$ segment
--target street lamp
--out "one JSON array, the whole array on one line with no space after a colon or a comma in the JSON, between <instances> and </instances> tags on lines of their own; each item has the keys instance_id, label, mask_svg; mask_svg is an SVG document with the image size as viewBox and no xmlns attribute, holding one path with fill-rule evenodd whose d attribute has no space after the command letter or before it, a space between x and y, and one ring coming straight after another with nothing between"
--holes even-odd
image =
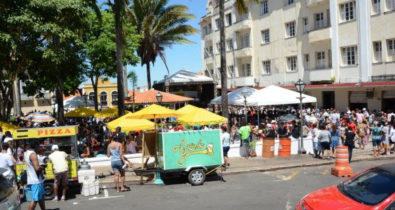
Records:
<instances>
[{"instance_id":1,"label":"street lamp","mask_svg":"<svg viewBox=\"0 0 395 210\"><path fill-rule=\"evenodd\" d=\"M245 119L246 125L248 121L247 120L247 97L249 92L245 89L244 89L241 94L242 94L242 95L244 98L245 112Z\"/></svg>"},{"instance_id":2,"label":"street lamp","mask_svg":"<svg viewBox=\"0 0 395 210\"><path fill-rule=\"evenodd\" d=\"M302 110L302 101L304 97L302 97L302 92L303 94L306 84L306 83L300 79L295 83L296 90L299 92L300 96L298 98L300 101L299 114L300 112L300 143L298 149L298 154L305 154L306 152L303 145L303 126L304 122Z\"/></svg>"},{"instance_id":3,"label":"street lamp","mask_svg":"<svg viewBox=\"0 0 395 210\"><path fill-rule=\"evenodd\" d=\"M156 95L157 102L160 104L162 103L163 96L159 91Z\"/></svg>"}]
</instances>

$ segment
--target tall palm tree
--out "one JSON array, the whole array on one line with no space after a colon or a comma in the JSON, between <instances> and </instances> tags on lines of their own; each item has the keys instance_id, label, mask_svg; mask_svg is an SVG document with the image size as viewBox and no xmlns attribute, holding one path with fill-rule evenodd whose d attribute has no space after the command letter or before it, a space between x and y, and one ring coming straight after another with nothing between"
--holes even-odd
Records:
<instances>
[{"instance_id":1,"label":"tall palm tree","mask_svg":"<svg viewBox=\"0 0 395 210\"><path fill-rule=\"evenodd\" d=\"M157 56L161 57L162 61L166 64L164 53L164 47L179 43L193 43L186 38L187 35L195 34L199 31L185 22L191 19L195 19L194 15L186 13L189 9L183 5L176 5L166 6L169 0L133 0L133 4L128 13L132 23L136 28L137 32L142 35L137 53L141 60L141 65L146 65L148 89L151 88L150 63L154 64Z\"/></svg>"},{"instance_id":2,"label":"tall palm tree","mask_svg":"<svg viewBox=\"0 0 395 210\"><path fill-rule=\"evenodd\" d=\"M228 109L227 85L226 57L225 42L225 30L224 19L225 21L224 14L224 4L225 0L219 0L220 25L220 65L221 87L221 102L222 116L229 118ZM234 6L239 13L246 13L247 11L247 0L236 0L234 4ZM229 122L228 124L228 129L230 128ZM255 0L256 3L259 0Z\"/></svg>"}]
</instances>

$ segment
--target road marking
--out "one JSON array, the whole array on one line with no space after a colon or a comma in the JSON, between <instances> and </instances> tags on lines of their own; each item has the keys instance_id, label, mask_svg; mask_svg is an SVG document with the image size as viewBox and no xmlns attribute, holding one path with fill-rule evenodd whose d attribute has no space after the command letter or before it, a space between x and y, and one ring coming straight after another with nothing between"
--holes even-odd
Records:
<instances>
[{"instance_id":1,"label":"road marking","mask_svg":"<svg viewBox=\"0 0 395 210\"><path fill-rule=\"evenodd\" d=\"M321 175L327 175L329 173L329 169L324 170L322 173L321 171Z\"/></svg>"},{"instance_id":2,"label":"road marking","mask_svg":"<svg viewBox=\"0 0 395 210\"><path fill-rule=\"evenodd\" d=\"M124 197L124 195L117 195L119 196L115 196L101 197L94 197L87 199L90 200L99 200L104 199L117 198Z\"/></svg>"},{"instance_id":3,"label":"road marking","mask_svg":"<svg viewBox=\"0 0 395 210\"><path fill-rule=\"evenodd\" d=\"M293 171L289 176L282 175L278 175L277 177L283 180L284 181L285 181L289 180L293 178L301 172L299 170L295 170L297 171Z\"/></svg>"},{"instance_id":4,"label":"road marking","mask_svg":"<svg viewBox=\"0 0 395 210\"><path fill-rule=\"evenodd\" d=\"M107 189L105 185L103 185L104 191L104 197L109 197L108 189Z\"/></svg>"},{"instance_id":5,"label":"road marking","mask_svg":"<svg viewBox=\"0 0 395 210\"><path fill-rule=\"evenodd\" d=\"M293 208L290 202L288 201L287 200L285 208L286 210L290 210L293 209Z\"/></svg>"}]
</instances>

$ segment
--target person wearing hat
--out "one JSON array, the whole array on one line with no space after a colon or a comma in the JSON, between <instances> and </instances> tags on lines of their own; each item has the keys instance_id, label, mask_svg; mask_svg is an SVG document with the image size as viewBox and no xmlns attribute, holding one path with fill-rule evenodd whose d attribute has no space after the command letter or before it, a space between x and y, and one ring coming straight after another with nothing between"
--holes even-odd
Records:
<instances>
[{"instance_id":1,"label":"person wearing hat","mask_svg":"<svg viewBox=\"0 0 395 210\"><path fill-rule=\"evenodd\" d=\"M114 140L121 143L124 141L125 141L125 136L124 136L122 132L121 134L121 127L117 126L119 127L116 127L116 131L113 137L113 141Z\"/></svg>"},{"instance_id":2,"label":"person wearing hat","mask_svg":"<svg viewBox=\"0 0 395 210\"><path fill-rule=\"evenodd\" d=\"M52 152L49 156L49 160L52 162L54 171L55 178L54 181L54 193L55 197L54 197L53 201L58 201L58 191L59 185L62 185L62 195L61 200L65 202L65 198L68 184L68 166L67 161L68 155L63 151L59 151L59 149L58 145L54 144L53 146L52 144Z\"/></svg>"}]
</instances>

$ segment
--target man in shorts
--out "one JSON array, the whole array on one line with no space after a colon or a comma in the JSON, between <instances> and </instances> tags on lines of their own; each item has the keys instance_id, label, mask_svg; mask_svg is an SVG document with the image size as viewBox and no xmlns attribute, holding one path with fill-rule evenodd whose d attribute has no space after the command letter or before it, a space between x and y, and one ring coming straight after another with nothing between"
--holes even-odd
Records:
<instances>
[{"instance_id":1,"label":"man in shorts","mask_svg":"<svg viewBox=\"0 0 395 210\"><path fill-rule=\"evenodd\" d=\"M58 201L58 189L61 184L62 187L62 195L61 200L65 202L65 198L68 184L68 168L67 159L68 155L63 151L59 151L59 149L58 145L52 145L52 152L49 156L50 161L52 162L54 171L55 178L54 185L54 193L55 197L54 197L53 201Z\"/></svg>"}]
</instances>

